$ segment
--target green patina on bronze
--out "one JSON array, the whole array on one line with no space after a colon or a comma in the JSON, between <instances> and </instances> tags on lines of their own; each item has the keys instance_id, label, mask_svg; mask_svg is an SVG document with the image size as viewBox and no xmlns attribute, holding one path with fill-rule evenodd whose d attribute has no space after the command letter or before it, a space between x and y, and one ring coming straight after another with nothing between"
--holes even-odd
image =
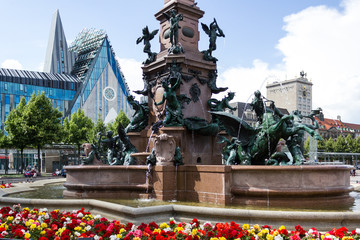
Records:
<instances>
[{"instance_id":1,"label":"green patina on bronze","mask_svg":"<svg viewBox=\"0 0 360 240\"><path fill-rule=\"evenodd\" d=\"M149 110L148 103L140 103L131 95L127 98L132 107L135 111L132 120L128 126L126 127L125 132L139 132L143 130L148 124L149 114Z\"/></svg>"},{"instance_id":2,"label":"green patina on bronze","mask_svg":"<svg viewBox=\"0 0 360 240\"><path fill-rule=\"evenodd\" d=\"M218 25L216 20L215 17L213 21L208 28L208 26L206 24L202 23L201 22L202 28L209 37L209 49L204 51L202 51L203 55L203 59L207 61L211 61L215 63L218 59L212 56L212 53L215 49L216 51L216 41L217 37L225 37L225 35Z\"/></svg>"},{"instance_id":3,"label":"green patina on bronze","mask_svg":"<svg viewBox=\"0 0 360 240\"><path fill-rule=\"evenodd\" d=\"M169 53L176 54L183 53L184 51L182 46L180 45L178 45L178 31L180 27L179 22L183 20L183 14L177 14L177 12L175 9L171 9L169 13L163 13L163 14L170 24L170 29L169 38L170 36L171 47L168 49Z\"/></svg>"},{"instance_id":4,"label":"green patina on bronze","mask_svg":"<svg viewBox=\"0 0 360 240\"><path fill-rule=\"evenodd\" d=\"M144 36L139 37L136 42L138 44L143 41L144 41L144 47L143 52L147 53L148 54L148 58L142 63L147 64L154 62L156 58L157 53L153 52L151 52L151 46L150 42L158 32L159 31L158 29L151 32L151 34L149 30L147 25L142 31L143 35Z\"/></svg>"},{"instance_id":5,"label":"green patina on bronze","mask_svg":"<svg viewBox=\"0 0 360 240\"><path fill-rule=\"evenodd\" d=\"M302 132L306 131L317 140L321 139L320 135L314 130L319 126L316 124L312 125L304 124L294 121L295 116L293 114L287 115L282 115L272 101L269 107L255 107L261 105L253 104L254 109L257 114L262 114L262 117L258 118L261 122L258 127L254 128L241 119L227 112L211 112L213 116L215 116L231 137L235 137L239 142L232 140L225 148L223 154L228 159L224 159L226 164L249 164L254 165L277 164L280 162L288 164L290 162L280 159L285 156L274 155L278 143L280 139L291 139L288 141L293 141L294 143L290 148L292 148L291 153L295 159L294 164L301 164L302 154L298 148L301 146L295 142L299 140L291 140L292 136L297 139ZM257 94L253 103L257 103L262 101L261 95ZM238 144L236 154L234 157L235 151L233 151L235 144ZM314 112L307 117L312 118L316 112Z\"/></svg>"}]
</instances>

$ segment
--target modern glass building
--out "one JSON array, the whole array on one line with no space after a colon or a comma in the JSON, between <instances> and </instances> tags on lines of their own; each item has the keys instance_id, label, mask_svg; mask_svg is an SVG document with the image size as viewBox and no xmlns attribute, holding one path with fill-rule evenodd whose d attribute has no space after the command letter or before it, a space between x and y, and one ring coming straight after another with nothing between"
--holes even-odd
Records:
<instances>
[{"instance_id":1,"label":"modern glass building","mask_svg":"<svg viewBox=\"0 0 360 240\"><path fill-rule=\"evenodd\" d=\"M132 109L127 100L130 92L120 68L115 58L115 54L104 30L86 29L82 30L73 43L68 48L58 9L53 17L44 67L44 72L27 71L23 70L5 69L0 68L0 94L1 98L0 111L0 123L2 127L8 113L20 103L20 98L25 97L28 101L32 93L37 93L45 92L46 96L50 98L54 107L58 107L64 114L64 116L69 116L80 108L84 110L85 114L95 122L100 115L105 122L111 122L122 109L129 118L132 113Z\"/></svg>"},{"instance_id":2,"label":"modern glass building","mask_svg":"<svg viewBox=\"0 0 360 240\"><path fill-rule=\"evenodd\" d=\"M25 97L27 101L28 101L33 93L37 94L45 91L46 96L50 98L54 107L57 107L60 111L65 112L69 110L71 105L70 105L77 91L82 84L80 80L73 76L68 74L58 74L39 72L20 70L8 69L0 68L0 94L1 98L0 111L0 118L1 126L3 129L3 124L9 112L19 104L21 97Z\"/></svg>"}]
</instances>

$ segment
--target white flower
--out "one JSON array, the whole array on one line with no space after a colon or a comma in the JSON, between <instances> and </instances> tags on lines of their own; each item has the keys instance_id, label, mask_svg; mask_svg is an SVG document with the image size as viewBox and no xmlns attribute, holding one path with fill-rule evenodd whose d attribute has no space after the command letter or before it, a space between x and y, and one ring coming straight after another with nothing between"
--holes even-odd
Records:
<instances>
[{"instance_id":1,"label":"white flower","mask_svg":"<svg viewBox=\"0 0 360 240\"><path fill-rule=\"evenodd\" d=\"M38 211L41 212L48 212L48 209L46 208L42 208Z\"/></svg>"},{"instance_id":2,"label":"white flower","mask_svg":"<svg viewBox=\"0 0 360 240\"><path fill-rule=\"evenodd\" d=\"M24 233L25 233L25 230L23 229L20 230Z\"/></svg>"},{"instance_id":3,"label":"white flower","mask_svg":"<svg viewBox=\"0 0 360 240\"><path fill-rule=\"evenodd\" d=\"M96 234L94 237L95 240L98 240L99 238L98 234L97 236Z\"/></svg>"},{"instance_id":4,"label":"white flower","mask_svg":"<svg viewBox=\"0 0 360 240\"><path fill-rule=\"evenodd\" d=\"M97 214L99 215L95 215L94 218L95 219L100 219L101 217L101 215Z\"/></svg>"},{"instance_id":5,"label":"white flower","mask_svg":"<svg viewBox=\"0 0 360 240\"><path fill-rule=\"evenodd\" d=\"M48 213L46 213L44 217L45 219L49 219L50 217Z\"/></svg>"},{"instance_id":6,"label":"white flower","mask_svg":"<svg viewBox=\"0 0 360 240\"><path fill-rule=\"evenodd\" d=\"M185 228L186 229L191 229L192 227L193 226L189 223L186 223Z\"/></svg>"},{"instance_id":7,"label":"white flower","mask_svg":"<svg viewBox=\"0 0 360 240\"><path fill-rule=\"evenodd\" d=\"M308 233L311 234L313 233L313 229L309 229Z\"/></svg>"},{"instance_id":8,"label":"white flower","mask_svg":"<svg viewBox=\"0 0 360 240\"><path fill-rule=\"evenodd\" d=\"M110 240L117 240L118 238L117 239L116 235L111 235L110 238Z\"/></svg>"},{"instance_id":9,"label":"white flower","mask_svg":"<svg viewBox=\"0 0 360 240\"><path fill-rule=\"evenodd\" d=\"M79 232L75 231L75 233L73 233L77 236L80 236L81 234Z\"/></svg>"},{"instance_id":10,"label":"white flower","mask_svg":"<svg viewBox=\"0 0 360 240\"><path fill-rule=\"evenodd\" d=\"M68 223L70 221L71 223L71 218L67 217L66 220Z\"/></svg>"},{"instance_id":11,"label":"white flower","mask_svg":"<svg viewBox=\"0 0 360 240\"><path fill-rule=\"evenodd\" d=\"M77 216L78 218L82 218L83 216L83 215L80 211Z\"/></svg>"},{"instance_id":12,"label":"white flower","mask_svg":"<svg viewBox=\"0 0 360 240\"><path fill-rule=\"evenodd\" d=\"M136 229L137 228L135 224L133 224L131 230L133 233Z\"/></svg>"},{"instance_id":13,"label":"white flower","mask_svg":"<svg viewBox=\"0 0 360 240\"><path fill-rule=\"evenodd\" d=\"M283 237L280 235L276 235L274 238L274 240L283 240Z\"/></svg>"},{"instance_id":14,"label":"white flower","mask_svg":"<svg viewBox=\"0 0 360 240\"><path fill-rule=\"evenodd\" d=\"M91 230L91 226L89 225L86 226L86 231L90 231Z\"/></svg>"},{"instance_id":15,"label":"white flower","mask_svg":"<svg viewBox=\"0 0 360 240\"><path fill-rule=\"evenodd\" d=\"M14 213L11 209L9 213L10 215Z\"/></svg>"},{"instance_id":16,"label":"white flower","mask_svg":"<svg viewBox=\"0 0 360 240\"><path fill-rule=\"evenodd\" d=\"M356 228L355 232L357 233L355 234L360 234L360 228Z\"/></svg>"}]
</instances>

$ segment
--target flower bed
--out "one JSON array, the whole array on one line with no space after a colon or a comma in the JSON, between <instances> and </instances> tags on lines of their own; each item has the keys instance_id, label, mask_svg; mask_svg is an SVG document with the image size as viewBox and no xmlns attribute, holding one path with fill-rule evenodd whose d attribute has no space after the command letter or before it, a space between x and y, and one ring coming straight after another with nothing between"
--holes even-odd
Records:
<instances>
[{"instance_id":1,"label":"flower bed","mask_svg":"<svg viewBox=\"0 0 360 240\"><path fill-rule=\"evenodd\" d=\"M45 240L47 239L66 240L90 237L101 240L109 239L114 240L118 239L135 240L156 239L154 240L173 239L184 239L193 240L197 239L216 240L235 239L250 240L345 240L360 239L360 228L352 231L345 228L333 229L326 233L320 233L314 227L307 231L300 226L295 226L293 230L288 230L283 226L276 228L267 225L263 226L255 225L250 227L248 224L240 225L234 222L228 223L220 223L212 224L208 222L201 224L197 219L193 219L191 223L177 222L172 218L168 223L157 224L153 222L136 226L131 223L124 224L117 220L111 221L98 215L94 216L82 209L70 212L55 210L50 212L46 209L35 209L23 208L22 210L20 205L15 205L11 208L7 207L0 208L0 238L33 239Z\"/></svg>"},{"instance_id":2,"label":"flower bed","mask_svg":"<svg viewBox=\"0 0 360 240\"><path fill-rule=\"evenodd\" d=\"M12 187L11 183L7 183L6 184L2 184L1 183L0 188L4 189L2 188L8 188Z\"/></svg>"}]
</instances>

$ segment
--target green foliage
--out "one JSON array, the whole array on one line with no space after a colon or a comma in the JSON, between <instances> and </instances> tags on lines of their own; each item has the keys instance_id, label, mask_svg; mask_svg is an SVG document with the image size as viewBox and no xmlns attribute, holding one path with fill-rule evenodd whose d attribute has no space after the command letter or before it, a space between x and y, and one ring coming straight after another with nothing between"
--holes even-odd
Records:
<instances>
[{"instance_id":1,"label":"green foliage","mask_svg":"<svg viewBox=\"0 0 360 240\"><path fill-rule=\"evenodd\" d=\"M70 120L71 121L65 120L64 121L63 126L65 134L64 137L63 141L67 143L71 143L77 145L79 154L80 156L80 148L81 144L85 142L89 142L89 132L91 132L93 127L93 123L91 119L84 114L83 110L79 109L78 110L78 111L72 114Z\"/></svg>"},{"instance_id":2,"label":"green foliage","mask_svg":"<svg viewBox=\"0 0 360 240\"><path fill-rule=\"evenodd\" d=\"M328 152L333 152L334 150L334 142L332 138L330 137L325 143L325 151Z\"/></svg>"},{"instance_id":3,"label":"green foliage","mask_svg":"<svg viewBox=\"0 0 360 240\"><path fill-rule=\"evenodd\" d=\"M21 153L21 163L22 161L21 169L24 170L23 153L24 148L30 145L31 145L31 140L28 133L28 128L24 115L26 108L26 102L25 98L21 98L19 105L15 108L11 110L7 117L5 121L5 129L8 133L8 137L10 141L14 147L20 149Z\"/></svg>"},{"instance_id":4,"label":"green foliage","mask_svg":"<svg viewBox=\"0 0 360 240\"><path fill-rule=\"evenodd\" d=\"M111 124L110 123L107 125L107 129L112 131L117 134L119 121L125 129L130 122L130 121L126 115L121 109L120 111L116 118L115 117L115 121Z\"/></svg>"},{"instance_id":5,"label":"green foliage","mask_svg":"<svg viewBox=\"0 0 360 240\"><path fill-rule=\"evenodd\" d=\"M318 142L318 151L321 150L322 151L326 151L326 146L325 148L326 140L324 139L320 140Z\"/></svg>"},{"instance_id":6,"label":"green foliage","mask_svg":"<svg viewBox=\"0 0 360 240\"><path fill-rule=\"evenodd\" d=\"M62 114L57 108L53 108L50 99L45 96L44 91L39 95L33 94L28 104L26 110L25 115L29 129L32 145L36 147L41 147L45 144L60 141L61 121Z\"/></svg>"},{"instance_id":7,"label":"green foliage","mask_svg":"<svg viewBox=\"0 0 360 240\"><path fill-rule=\"evenodd\" d=\"M355 141L354 145L354 149L353 152L358 153L360 153L360 137L358 137Z\"/></svg>"},{"instance_id":8,"label":"green foliage","mask_svg":"<svg viewBox=\"0 0 360 240\"><path fill-rule=\"evenodd\" d=\"M106 129L107 129L105 125L103 120L102 120L101 116L99 116L96 123L95 124L94 128L89 132L89 137L88 135L89 140L89 144L90 143L96 144L98 139L97 136L98 133L101 132L103 136L104 135L106 134Z\"/></svg>"},{"instance_id":9,"label":"green foliage","mask_svg":"<svg viewBox=\"0 0 360 240\"><path fill-rule=\"evenodd\" d=\"M304 154L308 154L309 152L309 146L310 138L308 137L304 144L304 151L305 149Z\"/></svg>"},{"instance_id":10,"label":"green foliage","mask_svg":"<svg viewBox=\"0 0 360 240\"><path fill-rule=\"evenodd\" d=\"M348 134L345 139L346 144L346 148L345 151L349 153L354 152L355 144L355 139L349 134Z\"/></svg>"},{"instance_id":11,"label":"green foliage","mask_svg":"<svg viewBox=\"0 0 360 240\"><path fill-rule=\"evenodd\" d=\"M333 147L335 152L345 152L346 147L346 143L344 138L342 136L341 134L340 137L339 135L334 143Z\"/></svg>"},{"instance_id":12,"label":"green foliage","mask_svg":"<svg viewBox=\"0 0 360 240\"><path fill-rule=\"evenodd\" d=\"M28 139L27 132L27 128L26 123L24 118L24 114L26 107L26 102L25 98L21 98L19 105L15 108L11 110L6 119L5 124L5 129L9 135L9 138L16 148L22 149L26 147L26 146L30 144L30 140Z\"/></svg>"},{"instance_id":13,"label":"green foliage","mask_svg":"<svg viewBox=\"0 0 360 240\"><path fill-rule=\"evenodd\" d=\"M53 108L50 99L46 97L44 92L40 93L42 94L37 95L33 93L29 102L28 103L24 112L24 116L28 128L28 132L31 143L32 146L37 147L38 151L38 156L40 156L40 148L47 144L59 141L61 134L59 134L61 131L61 120L62 114L57 108ZM38 164L41 169L41 160Z\"/></svg>"},{"instance_id":14,"label":"green foliage","mask_svg":"<svg viewBox=\"0 0 360 240\"><path fill-rule=\"evenodd\" d=\"M11 148L12 146L12 144L10 140L10 137L4 134L3 131L0 131L0 148L6 148L4 149Z\"/></svg>"}]
</instances>

